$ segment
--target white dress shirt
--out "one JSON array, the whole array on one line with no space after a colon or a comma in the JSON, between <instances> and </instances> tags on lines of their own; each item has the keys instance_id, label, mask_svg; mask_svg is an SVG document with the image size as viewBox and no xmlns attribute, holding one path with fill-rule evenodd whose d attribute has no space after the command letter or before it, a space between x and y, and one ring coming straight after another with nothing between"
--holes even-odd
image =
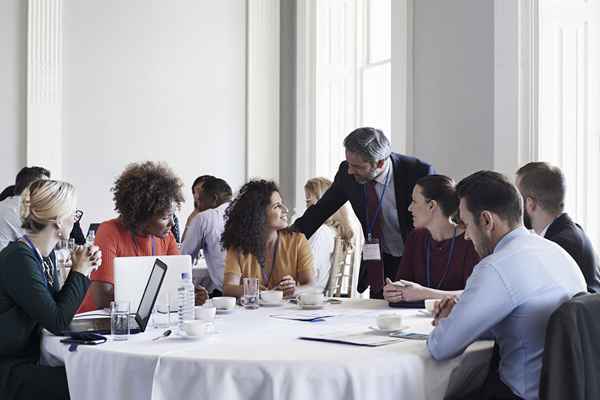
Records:
<instances>
[{"instance_id":1,"label":"white dress shirt","mask_svg":"<svg viewBox=\"0 0 600 400\"><path fill-rule=\"evenodd\" d=\"M525 399L538 399L538 388L542 363L546 325L551 314L563 303L577 293L586 291L586 284L583 275L574 260L558 245L520 227L507 234L496 246L493 253L483 259L475 267L458 302L447 318L441 319L427 341L428 349L435 360L447 359L461 354L467 346L481 337L494 337L500 349L500 378L517 395Z\"/></svg>"},{"instance_id":2,"label":"white dress shirt","mask_svg":"<svg viewBox=\"0 0 600 400\"><path fill-rule=\"evenodd\" d=\"M381 244L382 252L397 257L401 257L404 249L404 241L401 234L395 190L393 163L388 157L384 171L373 180L376 182L375 188L378 196L380 199L385 186L386 178L389 172L388 184L383 198L380 212L382 216L382 227L383 239ZM366 223L371 223L372 215L368 215L370 220Z\"/></svg>"},{"instance_id":3,"label":"white dress shirt","mask_svg":"<svg viewBox=\"0 0 600 400\"><path fill-rule=\"evenodd\" d=\"M229 201L216 208L206 210L197 214L190 223L183 242L181 251L183 255L196 255L201 248L204 254L212 286L207 288L209 292L215 289L223 292L224 270L224 266L225 252L222 247L221 242L221 237L224 231L225 219L225 212L230 203Z\"/></svg>"},{"instance_id":4,"label":"white dress shirt","mask_svg":"<svg viewBox=\"0 0 600 400\"><path fill-rule=\"evenodd\" d=\"M21 200L20 196L11 196L0 202L0 251L6 247L10 242L14 241L23 236L24 233L21 227L22 223L20 215L20 204Z\"/></svg>"},{"instance_id":5,"label":"white dress shirt","mask_svg":"<svg viewBox=\"0 0 600 400\"><path fill-rule=\"evenodd\" d=\"M328 284L331 269L336 235L335 230L324 224L310 237L309 242L313 258L315 271L318 271L318 279L315 283L315 287L319 288L323 292Z\"/></svg>"}]
</instances>

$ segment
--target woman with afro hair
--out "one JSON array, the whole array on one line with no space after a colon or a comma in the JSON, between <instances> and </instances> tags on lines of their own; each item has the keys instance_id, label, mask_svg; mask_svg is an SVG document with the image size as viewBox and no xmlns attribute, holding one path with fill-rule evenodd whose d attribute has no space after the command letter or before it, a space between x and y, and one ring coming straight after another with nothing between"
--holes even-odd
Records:
<instances>
[{"instance_id":1,"label":"woman with afro hair","mask_svg":"<svg viewBox=\"0 0 600 400\"><path fill-rule=\"evenodd\" d=\"M114 195L115 210L119 213L118 217L104 222L99 226L95 242L103 252L103 262L99 269L90 275L92 282L79 312L84 312L109 307L114 297L114 257L142 256L180 255L172 230L174 213L184 201L182 190L183 184L170 168L163 163L148 162L129 164L111 189ZM202 304L208 298L205 290L199 289L196 294L196 302Z\"/></svg>"},{"instance_id":2,"label":"woman with afro hair","mask_svg":"<svg viewBox=\"0 0 600 400\"><path fill-rule=\"evenodd\" d=\"M314 276L313 261L308 241L302 233L288 231L287 209L283 203L277 186L273 181L255 180L245 184L226 211L226 222L222 240L223 247L226 251L224 281L224 295L229 296L242 297L243 293L242 279L249 277L258 279L261 288L283 290L286 297L292 296L303 285L312 285Z\"/></svg>"}]
</instances>

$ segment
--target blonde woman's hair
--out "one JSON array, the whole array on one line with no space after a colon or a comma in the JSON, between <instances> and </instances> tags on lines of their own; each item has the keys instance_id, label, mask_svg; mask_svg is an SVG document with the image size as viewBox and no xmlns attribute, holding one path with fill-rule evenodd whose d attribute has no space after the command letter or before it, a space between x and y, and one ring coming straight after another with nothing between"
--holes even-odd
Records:
<instances>
[{"instance_id":1,"label":"blonde woman's hair","mask_svg":"<svg viewBox=\"0 0 600 400\"><path fill-rule=\"evenodd\" d=\"M36 233L44 229L47 225L75 212L76 202L75 188L70 183L52 180L38 180L31 183L21 194L21 210L22 228L32 233Z\"/></svg>"},{"instance_id":2,"label":"blonde woman's hair","mask_svg":"<svg viewBox=\"0 0 600 400\"><path fill-rule=\"evenodd\" d=\"M337 236L342 238L346 245L351 245L351 243L354 233L351 226L347 210L343 207L342 207L332 215L325 223L327 225L335 229ZM320 199L330 187L332 183L329 179L322 177L316 177L308 180L304 187L306 191L314 196L318 199Z\"/></svg>"}]
</instances>

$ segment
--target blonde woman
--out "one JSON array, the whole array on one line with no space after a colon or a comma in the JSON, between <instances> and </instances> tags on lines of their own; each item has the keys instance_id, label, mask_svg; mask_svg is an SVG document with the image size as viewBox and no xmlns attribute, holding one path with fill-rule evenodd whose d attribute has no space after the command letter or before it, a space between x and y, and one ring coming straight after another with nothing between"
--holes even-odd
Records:
<instances>
[{"instance_id":1,"label":"blonde woman","mask_svg":"<svg viewBox=\"0 0 600 400\"><path fill-rule=\"evenodd\" d=\"M312 251L318 278L316 286L324 290L329 280L330 271L336 236L341 237L347 247L354 247L353 240L355 236L350 222L350 218L346 207L342 207L336 212L310 237L309 242ZM317 177L308 180L304 186L306 205L307 208L313 206L331 186L332 182L326 178L322 177Z\"/></svg>"},{"instance_id":2,"label":"blonde woman","mask_svg":"<svg viewBox=\"0 0 600 400\"><path fill-rule=\"evenodd\" d=\"M71 255L72 268L62 288L59 288L54 249L58 241L68 237L74 223L76 204L75 190L70 183L49 180L39 180L33 182L21 195L21 209L22 227L25 233L23 237L11 243L0 252L0 351L0 391L5 399L67 399L69 395L65 367L48 367L39 365L41 332L43 327L53 333L58 334L67 328L85 295L90 282L88 277L92 270L101 263L101 255L98 247L77 247Z\"/></svg>"}]
</instances>

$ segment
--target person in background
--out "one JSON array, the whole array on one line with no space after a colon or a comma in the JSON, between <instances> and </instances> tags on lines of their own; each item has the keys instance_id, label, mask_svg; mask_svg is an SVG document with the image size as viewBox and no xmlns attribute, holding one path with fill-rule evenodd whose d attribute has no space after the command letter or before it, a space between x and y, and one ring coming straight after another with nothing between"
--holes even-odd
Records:
<instances>
[{"instance_id":1,"label":"person in background","mask_svg":"<svg viewBox=\"0 0 600 400\"><path fill-rule=\"evenodd\" d=\"M594 250L592 243L580 225L574 222L564 210L564 203L566 191L565 177L559 168L544 162L532 162L523 166L517 171L516 184L523 197L525 226L533 230L539 235L556 243L568 252L576 262L581 270L587 283L588 293L600 293L600 272L598 255Z\"/></svg>"},{"instance_id":2,"label":"person in background","mask_svg":"<svg viewBox=\"0 0 600 400\"><path fill-rule=\"evenodd\" d=\"M50 173L46 168L34 166L35 167L25 167L20 170L15 179L15 183L12 195L0 202L0 250L7 246L11 242L16 240L22 236L24 232L21 228L20 208L21 200L20 194L33 182L39 179L50 179Z\"/></svg>"},{"instance_id":3,"label":"person in background","mask_svg":"<svg viewBox=\"0 0 600 400\"><path fill-rule=\"evenodd\" d=\"M78 247L71 253L72 267L64 285L60 289L54 249L57 243L67 237L73 226L76 201L75 189L70 183L48 180L36 180L20 193L22 225L25 235L11 243L0 252L0 348L0 391L2 399L13 400L28 399L62 400L70 398L65 367L48 367L40 364L40 345L43 328L58 336L68 327L89 286L88 276L94 267L101 263L101 254L97 246Z\"/></svg>"},{"instance_id":4,"label":"person in background","mask_svg":"<svg viewBox=\"0 0 600 400\"><path fill-rule=\"evenodd\" d=\"M460 218L465 227L465 238L471 240L481 259L474 269L458 302L455 296L445 297L434 306L434 328L427 340L428 351L435 360L445 360L459 355L472 343L483 338L495 338L499 351L499 368L490 372L482 389L464 398L483 400L488 399L537 399L546 326L551 314L563 303L578 293L586 290L585 280L574 260L558 245L530 232L523 227L522 199L516 187L503 175L489 171L480 171L462 180L457 186Z\"/></svg>"},{"instance_id":5,"label":"person in background","mask_svg":"<svg viewBox=\"0 0 600 400\"><path fill-rule=\"evenodd\" d=\"M227 253L225 258L224 295L239 297L243 296L242 278L257 278L261 287L268 289L282 289L285 297L293 296L297 290L304 286L312 285L314 274L312 257L309 244L303 234L287 230L288 222L287 217L288 211L282 201L277 185L273 181L253 180L244 185L227 210L225 228L222 238L222 244Z\"/></svg>"},{"instance_id":6,"label":"person in background","mask_svg":"<svg viewBox=\"0 0 600 400\"><path fill-rule=\"evenodd\" d=\"M4 200L9 197L11 197L15 195L14 192L15 185L10 185L0 192L0 202Z\"/></svg>"},{"instance_id":7,"label":"person in background","mask_svg":"<svg viewBox=\"0 0 600 400\"><path fill-rule=\"evenodd\" d=\"M193 219L196 215L205 210L199 205L198 198L200 195L202 190L202 186L205 181L215 177L211 175L202 175L195 179L192 185L192 193L194 201L194 209L187 218L184 230L182 237L182 242L185 238L188 227Z\"/></svg>"},{"instance_id":8,"label":"person in background","mask_svg":"<svg viewBox=\"0 0 600 400\"><path fill-rule=\"evenodd\" d=\"M395 278L404 249L404 242L412 228L412 218L407 210L414 185L419 178L433 173L433 168L428 164L417 159L391 152L391 144L382 131L364 126L353 131L344 140L346 161L342 162L331 187L315 205L307 209L303 215L294 222L293 228L305 234L307 238L311 237L317 229L343 205L349 201L362 226L365 242L358 282L358 291L363 292L370 286L370 298L383 298L383 288L385 284L385 278Z\"/></svg>"},{"instance_id":9,"label":"person in background","mask_svg":"<svg viewBox=\"0 0 600 400\"><path fill-rule=\"evenodd\" d=\"M223 292L225 253L221 244L221 239L225 225L225 212L231 201L232 191L229 185L222 179L212 177L205 180L197 197L198 207L204 210L198 213L190 222L181 250L183 254L190 254L194 259L202 248L206 262L210 281L205 286L212 296L220 296Z\"/></svg>"},{"instance_id":10,"label":"person in background","mask_svg":"<svg viewBox=\"0 0 600 400\"><path fill-rule=\"evenodd\" d=\"M114 196L115 210L119 213L119 217L101 223L97 231L95 243L101 248L103 255L103 264L91 276L92 283L79 312L84 312L108 307L114 298L114 257L142 256L179 255L177 244L171 230L174 212L183 203L182 183L169 167L161 163L147 162L130 164L116 181L112 189ZM196 302L202 304L209 297L205 289L201 288L197 291Z\"/></svg>"},{"instance_id":11,"label":"person in background","mask_svg":"<svg viewBox=\"0 0 600 400\"><path fill-rule=\"evenodd\" d=\"M339 236L347 246L351 246L351 241L353 236L353 232L349 223L346 209L342 207L331 217L311 236L309 240L314 262L316 274L316 279L315 286L321 290L325 290L329 281L333 255L335 246L336 236ZM308 180L304 186L306 204L307 208L315 205L331 185L331 181L325 178L317 177Z\"/></svg>"},{"instance_id":12,"label":"person in background","mask_svg":"<svg viewBox=\"0 0 600 400\"><path fill-rule=\"evenodd\" d=\"M468 278L479 259L471 241L465 239L464 230L453 221L458 208L458 198L453 179L442 175L429 175L418 180L413 191L411 204L408 209L412 214L415 228L407 238L404 255L396 278L402 285L389 281L384 288L384 298L392 303L406 301L410 302L433 298L442 298L449 295L459 295L465 287Z\"/></svg>"}]
</instances>

